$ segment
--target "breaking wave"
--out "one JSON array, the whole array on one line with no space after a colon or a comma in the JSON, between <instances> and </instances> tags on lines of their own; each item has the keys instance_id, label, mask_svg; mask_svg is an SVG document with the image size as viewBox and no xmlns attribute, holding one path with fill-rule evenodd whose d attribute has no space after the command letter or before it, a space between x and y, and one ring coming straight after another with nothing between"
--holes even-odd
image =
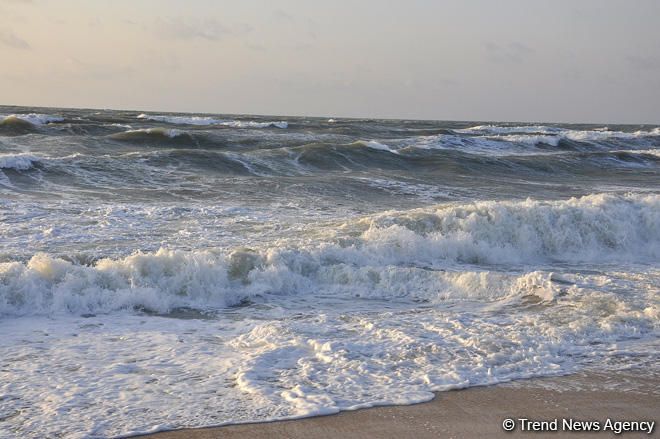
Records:
<instances>
[{"instance_id":1,"label":"breaking wave","mask_svg":"<svg viewBox=\"0 0 660 439\"><path fill-rule=\"evenodd\" d=\"M223 120L205 116L179 116L157 115L140 114L136 118L172 124L207 126L216 125L237 128L267 128L272 127L284 129L288 127L288 123L284 121L264 121Z\"/></svg>"},{"instance_id":2,"label":"breaking wave","mask_svg":"<svg viewBox=\"0 0 660 439\"><path fill-rule=\"evenodd\" d=\"M455 134L432 136L421 139L420 147L440 147L444 144L455 146L462 146L475 145L487 152L504 148L511 144L516 145L536 146L543 145L557 147L557 146L574 147L576 143L603 147L602 143L652 140L660 137L660 126L649 130L640 130L633 132L614 131L606 128L585 130L571 129L548 126L508 126L482 125L469 128L452 130Z\"/></svg>"},{"instance_id":3,"label":"breaking wave","mask_svg":"<svg viewBox=\"0 0 660 439\"><path fill-rule=\"evenodd\" d=\"M415 210L385 212L333 227L335 237L319 243L280 242L276 245L250 249L181 251L162 249L154 253L137 253L122 259L102 259L90 265L79 265L44 254L34 255L27 263L15 262L0 264L0 314L19 314L108 312L121 309L146 309L161 312L182 306L203 309L231 306L253 298L271 295L310 294L318 292L385 299L394 297L432 301L454 298L483 298L494 300L514 294L529 294L552 297L548 277L511 278L489 272L502 263L525 268L544 263L643 263L660 258L660 195L616 195L598 194L562 201L483 202L443 205ZM534 288L525 290L527 283Z\"/></svg>"},{"instance_id":4,"label":"breaking wave","mask_svg":"<svg viewBox=\"0 0 660 439\"><path fill-rule=\"evenodd\" d=\"M33 167L35 163L40 161L42 159L31 154L21 153L16 154L0 154L0 169L11 169L19 171L27 170Z\"/></svg>"},{"instance_id":5,"label":"breaking wave","mask_svg":"<svg viewBox=\"0 0 660 439\"><path fill-rule=\"evenodd\" d=\"M52 123L65 121L63 117L54 115L33 113L26 114L14 114L4 117L3 122L15 120L21 120L29 123L35 125L44 125Z\"/></svg>"},{"instance_id":6,"label":"breaking wave","mask_svg":"<svg viewBox=\"0 0 660 439\"><path fill-rule=\"evenodd\" d=\"M458 133L471 134L536 134L561 135L573 140L603 140L612 138L617 139L636 138L654 136L660 136L660 126L649 130L640 130L633 132L626 132L610 130L606 127L596 129L584 130L570 129L550 126L540 125L506 126L492 125L481 125L468 128L453 130Z\"/></svg>"},{"instance_id":7,"label":"breaking wave","mask_svg":"<svg viewBox=\"0 0 660 439\"><path fill-rule=\"evenodd\" d=\"M64 118L57 116L44 114L30 113L28 114L13 114L5 116L0 115L0 134L13 136L27 134L36 131L39 126L46 125L51 123L64 121Z\"/></svg>"}]
</instances>

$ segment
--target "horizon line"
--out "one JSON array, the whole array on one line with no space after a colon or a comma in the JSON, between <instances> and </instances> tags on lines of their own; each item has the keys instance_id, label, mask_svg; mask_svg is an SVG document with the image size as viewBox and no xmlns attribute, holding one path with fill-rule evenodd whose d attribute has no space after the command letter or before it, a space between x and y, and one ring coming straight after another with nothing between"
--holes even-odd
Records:
<instances>
[{"instance_id":1,"label":"horizon line","mask_svg":"<svg viewBox=\"0 0 660 439\"><path fill-rule=\"evenodd\" d=\"M574 122L543 120L525 120L481 119L442 119L410 118L351 116L327 115L304 115L268 114L246 113L230 113L201 111L197 112L122 108L83 107L63 106L27 105L9 104L0 104L1 107L71 110L119 111L142 113L154 113L158 112L163 113L193 115L217 115L263 117L284 118L344 119L349 120L369 120L402 121L441 122L468 122L473 123L484 122L532 124L582 125L618 125L639 126L650 125L660 126L660 122L638 122L634 123L612 122Z\"/></svg>"}]
</instances>

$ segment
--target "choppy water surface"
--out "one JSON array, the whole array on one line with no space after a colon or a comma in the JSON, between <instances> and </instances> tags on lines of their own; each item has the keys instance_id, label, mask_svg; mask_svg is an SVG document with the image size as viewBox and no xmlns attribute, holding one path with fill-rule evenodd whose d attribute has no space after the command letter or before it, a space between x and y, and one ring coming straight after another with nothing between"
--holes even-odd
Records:
<instances>
[{"instance_id":1,"label":"choppy water surface","mask_svg":"<svg viewBox=\"0 0 660 439\"><path fill-rule=\"evenodd\" d=\"M660 277L660 127L364 120L172 114L0 107L0 386L0 437L104 437L163 429L303 416L381 404L410 403L430 399L433 391L592 369L657 368Z\"/></svg>"}]
</instances>

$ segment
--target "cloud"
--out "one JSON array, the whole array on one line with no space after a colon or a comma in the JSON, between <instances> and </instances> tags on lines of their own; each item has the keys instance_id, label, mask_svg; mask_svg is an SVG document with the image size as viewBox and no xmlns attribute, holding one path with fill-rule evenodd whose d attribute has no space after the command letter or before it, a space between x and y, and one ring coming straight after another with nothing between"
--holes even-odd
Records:
<instances>
[{"instance_id":1,"label":"cloud","mask_svg":"<svg viewBox=\"0 0 660 439\"><path fill-rule=\"evenodd\" d=\"M275 20L290 23L296 22L292 15L281 9L275 9L272 14Z\"/></svg>"},{"instance_id":2,"label":"cloud","mask_svg":"<svg viewBox=\"0 0 660 439\"><path fill-rule=\"evenodd\" d=\"M209 41L218 41L228 36L248 32L253 29L247 24L229 27L212 18L204 19L184 19L180 17L173 18L157 19L156 24L156 31L162 36L167 38L185 40L201 39Z\"/></svg>"},{"instance_id":3,"label":"cloud","mask_svg":"<svg viewBox=\"0 0 660 439\"><path fill-rule=\"evenodd\" d=\"M520 63L526 60L530 56L534 54L535 50L524 44L519 42L514 42L504 45L491 42L488 42L484 45L489 54L488 58L491 62L500 63Z\"/></svg>"},{"instance_id":4,"label":"cloud","mask_svg":"<svg viewBox=\"0 0 660 439\"><path fill-rule=\"evenodd\" d=\"M176 54L177 53L169 53L159 52L152 50L148 50L143 56L143 60L148 65L157 70L172 73L180 70L181 64Z\"/></svg>"},{"instance_id":5,"label":"cloud","mask_svg":"<svg viewBox=\"0 0 660 439\"><path fill-rule=\"evenodd\" d=\"M267 51L266 47L260 44L248 43L247 44L246 42L245 47L252 51L261 52L265 52Z\"/></svg>"},{"instance_id":6,"label":"cloud","mask_svg":"<svg viewBox=\"0 0 660 439\"><path fill-rule=\"evenodd\" d=\"M14 34L13 32L0 30L0 43L12 48L17 49L24 50L28 50L31 48L28 42Z\"/></svg>"}]
</instances>

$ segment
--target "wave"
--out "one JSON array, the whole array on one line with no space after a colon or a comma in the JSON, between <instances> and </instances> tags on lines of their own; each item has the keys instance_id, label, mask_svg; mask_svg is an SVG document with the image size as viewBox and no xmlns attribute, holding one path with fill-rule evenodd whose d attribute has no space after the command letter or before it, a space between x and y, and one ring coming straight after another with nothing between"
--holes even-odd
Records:
<instances>
[{"instance_id":1,"label":"wave","mask_svg":"<svg viewBox=\"0 0 660 439\"><path fill-rule=\"evenodd\" d=\"M60 155L25 153L0 153L0 166L4 171L27 172L36 167L39 171L38 178L15 180L16 189L34 190L54 184L63 189L62 185L74 187L121 181L123 187L146 185L165 191L168 185L175 187L194 175L203 181L221 176L285 177L306 176L328 177L331 185L338 188L346 181L333 179L332 174L339 172L379 172L385 169L396 173L388 184L360 183L358 188L364 197L367 192L382 195L384 191L399 194L416 194L427 202L454 197L442 182L456 175L468 176L498 175L513 172L522 177L551 177L577 175L607 175L613 171L628 175L634 169L644 170L649 175L657 172L660 155L657 149L594 151L558 151L551 153L545 151L483 155L457 148L423 149L412 147L400 148L373 141L359 141L344 144L314 143L299 146L264 149L234 148L207 134L159 128L125 131L108 136L113 140L131 145L130 150L117 153L100 153L91 152ZM421 173L431 180L408 187L409 180L403 176L410 171ZM365 182L371 179L383 181L377 174L356 181ZM198 186L195 190L202 190L207 186ZM3 185L7 187L7 180L3 177Z\"/></svg>"},{"instance_id":2,"label":"wave","mask_svg":"<svg viewBox=\"0 0 660 439\"><path fill-rule=\"evenodd\" d=\"M172 140L183 141L193 141L194 139L192 135L185 131L176 129L156 128L146 128L144 129L139 129L129 130L109 135L108 137L114 140L139 143L158 142L168 142Z\"/></svg>"},{"instance_id":3,"label":"wave","mask_svg":"<svg viewBox=\"0 0 660 439\"><path fill-rule=\"evenodd\" d=\"M546 134L569 133L578 136L593 136L600 139L608 137L629 137L660 136L660 126L647 131L641 130L633 132L624 132L611 130L607 127L597 128L593 128L589 130L578 130L552 126L540 125L501 126L497 125L480 125L462 129L455 129L454 132L468 134Z\"/></svg>"},{"instance_id":4,"label":"wave","mask_svg":"<svg viewBox=\"0 0 660 439\"><path fill-rule=\"evenodd\" d=\"M177 307L204 309L232 306L258 296L301 294L338 294L385 299L394 297L428 301L481 296L490 299L499 299L512 293L533 294L519 286L529 282L488 274L490 269L501 265L531 267L535 264L559 263L650 262L660 258L660 195L622 195L597 194L563 201L507 201L441 205L430 208L386 212L341 224L329 225L335 237L321 242L279 242L275 245L251 249L184 251L162 249L155 253L138 253L122 259L102 259L91 265L79 265L44 254L36 254L27 263L15 262L0 264L0 314L19 314L107 312L135 308L164 312ZM532 290L543 288L542 299L553 297L545 281L534 281Z\"/></svg>"},{"instance_id":5,"label":"wave","mask_svg":"<svg viewBox=\"0 0 660 439\"><path fill-rule=\"evenodd\" d=\"M247 121L233 120L235 121L224 121L219 124L221 125L236 128L265 128L272 127L277 128L284 129L288 128L288 123L284 121L269 121L265 122Z\"/></svg>"},{"instance_id":6,"label":"wave","mask_svg":"<svg viewBox=\"0 0 660 439\"><path fill-rule=\"evenodd\" d=\"M457 133L468 134L508 134L515 133L520 134L524 133L533 134L549 134L561 132L562 128L543 125L504 126L496 125L478 125L472 127L452 130Z\"/></svg>"},{"instance_id":7,"label":"wave","mask_svg":"<svg viewBox=\"0 0 660 439\"><path fill-rule=\"evenodd\" d=\"M150 153L135 153L130 155L132 160L138 158L148 165L158 167L169 167L173 164L180 164L192 166L197 169L218 172L225 175L261 175L255 170L258 164L251 164L249 159L239 154L233 154L229 152L216 151L212 151L201 149L171 149L169 150L161 150Z\"/></svg>"},{"instance_id":8,"label":"wave","mask_svg":"<svg viewBox=\"0 0 660 439\"><path fill-rule=\"evenodd\" d=\"M16 180L17 187L30 190L51 185L91 185L121 181L122 185L134 186L147 185L165 191L168 186L175 187L193 174L203 181L221 176L285 177L304 176L330 177L329 183L338 188L345 183L345 179L335 180L330 173L345 172L365 172L388 170L397 173L386 185L379 176L358 178L359 190L378 193L389 192L412 195L429 201L454 198L455 193L432 180L409 186L410 181L401 175L411 170L444 181L455 175L496 175L513 172L520 176L551 176L579 174L604 175L613 172L629 173L632 168L656 173L660 156L657 149L641 150L622 150L587 152L573 151L549 154L504 155L500 157L485 156L448 149L430 150L411 148L395 149L384 144L366 141L359 141L347 144L330 144L318 143L269 149L237 150L220 145L216 140L200 134L169 137L168 133L139 132L127 133L113 139L135 145L131 151L114 154L77 153L60 156L25 154L0 154L0 168L21 172L39 168L39 178ZM198 186L196 190L202 190L207 186Z\"/></svg>"},{"instance_id":9,"label":"wave","mask_svg":"<svg viewBox=\"0 0 660 439\"><path fill-rule=\"evenodd\" d=\"M389 146L379 142L372 140L368 140L370 141L358 141L353 144L353 145L357 145L364 146L371 149L385 151L395 154L400 154L396 150Z\"/></svg>"},{"instance_id":10,"label":"wave","mask_svg":"<svg viewBox=\"0 0 660 439\"><path fill-rule=\"evenodd\" d=\"M541 145L547 145L555 147L559 145L561 138L555 136L545 135L526 135L522 134L495 136L465 136L453 134L440 134L429 136L422 136L415 139L408 147L420 149L441 149L458 150L466 153L495 156L516 155L531 155L540 153L537 148L529 148Z\"/></svg>"},{"instance_id":11,"label":"wave","mask_svg":"<svg viewBox=\"0 0 660 439\"><path fill-rule=\"evenodd\" d=\"M35 163L39 162L41 158L30 154L24 153L20 153L16 154L0 154L0 169L11 169L19 171L27 170L33 167Z\"/></svg>"},{"instance_id":12,"label":"wave","mask_svg":"<svg viewBox=\"0 0 660 439\"><path fill-rule=\"evenodd\" d=\"M7 135L21 135L30 133L36 131L36 126L27 121L14 116L8 116L1 120L0 121L0 134Z\"/></svg>"},{"instance_id":13,"label":"wave","mask_svg":"<svg viewBox=\"0 0 660 439\"><path fill-rule=\"evenodd\" d=\"M176 116L154 115L149 115L144 113L137 116L138 119L142 119L173 124L194 125L201 125L199 126L212 125L216 124L220 121L212 117L192 116Z\"/></svg>"},{"instance_id":14,"label":"wave","mask_svg":"<svg viewBox=\"0 0 660 439\"><path fill-rule=\"evenodd\" d=\"M359 140L354 142L345 144L325 143L311 143L293 147L279 148L259 153L260 156L268 156L272 160L281 161L286 159L291 171L299 171L303 169L306 171L363 169L373 167L383 167L391 169L396 169L406 166L407 160L418 161L415 157L402 155L395 149L387 145L374 141Z\"/></svg>"},{"instance_id":15,"label":"wave","mask_svg":"<svg viewBox=\"0 0 660 439\"><path fill-rule=\"evenodd\" d=\"M267 128L272 127L284 129L288 127L288 123L284 121L267 121L263 122L255 121L231 120L224 120L203 116L179 116L157 115L140 114L136 118L172 124L207 126L216 125L237 128Z\"/></svg>"},{"instance_id":16,"label":"wave","mask_svg":"<svg viewBox=\"0 0 660 439\"><path fill-rule=\"evenodd\" d=\"M35 125L44 125L52 123L65 121L63 117L55 115L32 113L26 114L14 114L4 117L4 121L14 119L18 119L29 123Z\"/></svg>"},{"instance_id":17,"label":"wave","mask_svg":"<svg viewBox=\"0 0 660 439\"><path fill-rule=\"evenodd\" d=\"M474 135L479 139L501 140L510 142L534 145L542 143L548 145L557 146L561 140L590 143L623 140L635 140L656 137L660 137L660 126L647 131L641 130L632 132L614 131L606 128L583 130L579 130L540 125L532 126L511 126L482 125L463 129L454 130L454 133Z\"/></svg>"},{"instance_id":18,"label":"wave","mask_svg":"<svg viewBox=\"0 0 660 439\"><path fill-rule=\"evenodd\" d=\"M611 151L611 153L616 154L625 154L633 156L643 156L649 157L656 158L660 159L660 149L642 149L638 150L619 150Z\"/></svg>"},{"instance_id":19,"label":"wave","mask_svg":"<svg viewBox=\"0 0 660 439\"><path fill-rule=\"evenodd\" d=\"M8 135L12 136L28 134L37 131L37 127L57 122L61 122L65 119L59 116L44 114L30 113L28 114L13 114L5 116L0 115L0 134Z\"/></svg>"},{"instance_id":20,"label":"wave","mask_svg":"<svg viewBox=\"0 0 660 439\"><path fill-rule=\"evenodd\" d=\"M479 131L457 130L452 134L440 134L428 136L421 136L406 144L407 146L420 149L456 149L468 153L497 156L516 155L535 155L541 153L559 153L566 150L584 151L597 149L602 150L614 146L629 145L633 147L641 145L658 145L657 141L660 137L660 128L647 131L630 132L589 130L584 131L555 128L541 130L536 127L518 132L519 128L492 127L497 129ZM473 135L465 135L466 132Z\"/></svg>"}]
</instances>

